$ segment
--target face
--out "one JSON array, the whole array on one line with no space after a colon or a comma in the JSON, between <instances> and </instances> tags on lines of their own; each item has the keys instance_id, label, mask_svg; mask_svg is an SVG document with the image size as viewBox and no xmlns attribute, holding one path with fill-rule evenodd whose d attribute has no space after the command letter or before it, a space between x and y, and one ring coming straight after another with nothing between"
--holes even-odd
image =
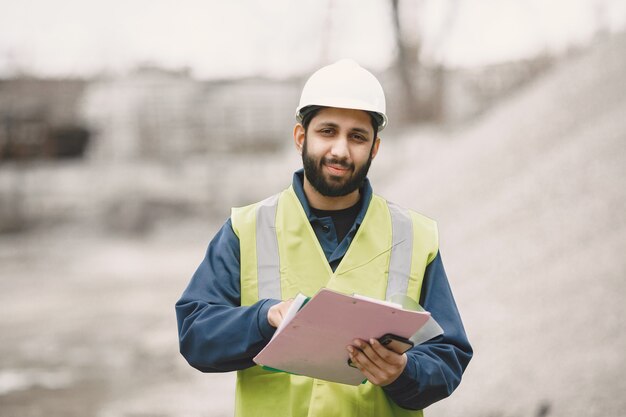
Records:
<instances>
[{"instance_id":1,"label":"face","mask_svg":"<svg viewBox=\"0 0 626 417\"><path fill-rule=\"evenodd\" d=\"M371 162L378 150L379 139L374 138L374 132L369 115L365 112L358 110L331 108L324 108L311 121L306 133L302 129L301 133L302 137L302 156L306 179L322 195L328 197L337 197L344 196L356 191L360 187L368 172Z\"/></svg>"}]
</instances>

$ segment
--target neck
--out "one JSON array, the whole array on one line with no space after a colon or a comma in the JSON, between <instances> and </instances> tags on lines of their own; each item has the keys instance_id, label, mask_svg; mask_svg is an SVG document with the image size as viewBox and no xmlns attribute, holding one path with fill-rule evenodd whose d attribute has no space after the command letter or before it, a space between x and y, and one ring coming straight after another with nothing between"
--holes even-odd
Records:
<instances>
[{"instance_id":1,"label":"neck","mask_svg":"<svg viewBox=\"0 0 626 417\"><path fill-rule=\"evenodd\" d=\"M323 210L342 210L353 206L359 201L360 193L358 189L344 196L332 197L325 196L319 193L308 181L305 176L303 185L303 189L310 206L316 209Z\"/></svg>"}]
</instances>

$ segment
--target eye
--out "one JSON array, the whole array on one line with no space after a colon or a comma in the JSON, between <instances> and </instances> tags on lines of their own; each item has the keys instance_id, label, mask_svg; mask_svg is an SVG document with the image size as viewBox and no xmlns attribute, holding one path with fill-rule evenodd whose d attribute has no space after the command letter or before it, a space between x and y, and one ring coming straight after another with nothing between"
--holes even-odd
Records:
<instances>
[{"instance_id":1,"label":"eye","mask_svg":"<svg viewBox=\"0 0 626 417\"><path fill-rule=\"evenodd\" d=\"M334 133L334 129L330 128L324 128L320 130L320 134L328 136L333 134Z\"/></svg>"},{"instance_id":2,"label":"eye","mask_svg":"<svg viewBox=\"0 0 626 417\"><path fill-rule=\"evenodd\" d=\"M362 142L366 142L367 140L368 139L364 136L360 134L353 134L352 137L356 140Z\"/></svg>"}]
</instances>

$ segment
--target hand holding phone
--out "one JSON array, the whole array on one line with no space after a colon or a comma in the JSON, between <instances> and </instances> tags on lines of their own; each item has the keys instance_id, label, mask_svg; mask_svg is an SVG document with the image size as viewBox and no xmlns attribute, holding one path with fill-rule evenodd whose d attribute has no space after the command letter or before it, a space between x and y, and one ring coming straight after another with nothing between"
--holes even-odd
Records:
<instances>
[{"instance_id":1,"label":"hand holding phone","mask_svg":"<svg viewBox=\"0 0 626 417\"><path fill-rule=\"evenodd\" d=\"M387 333L377 340L384 346L388 349L394 351L395 353L402 354L409 350L414 346L413 342L406 338L389 333ZM348 359L348 365L352 367L357 367L352 363L351 359Z\"/></svg>"}]
</instances>

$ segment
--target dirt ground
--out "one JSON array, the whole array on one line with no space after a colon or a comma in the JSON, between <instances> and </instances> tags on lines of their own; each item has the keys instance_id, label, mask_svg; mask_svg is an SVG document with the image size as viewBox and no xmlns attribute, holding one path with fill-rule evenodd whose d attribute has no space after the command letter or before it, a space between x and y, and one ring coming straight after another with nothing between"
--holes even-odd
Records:
<instances>
[{"instance_id":1,"label":"dirt ground","mask_svg":"<svg viewBox=\"0 0 626 417\"><path fill-rule=\"evenodd\" d=\"M428 416L524 417L585 415L589 417L618 417L626 415L626 332L624 328L626 277L626 88L623 77L626 72L626 37L620 36L564 64L469 125L453 129L418 127L384 143L372 167L371 178L376 191L393 201L416 209L439 221L442 257L476 354L454 396L425 410ZM26 233L0 235L0 413L1 417L48 417L229 416L233 414L234 374L203 375L189 367L178 353L174 305L203 255L208 241L228 214L225 203L218 220L194 216L174 222L156 222L152 232L144 234L113 233L84 219L58 227L40 227ZM292 161L279 154L254 165L244 158L229 162L228 176L217 161L216 176L227 183L220 198L230 203L249 193L270 193L290 178L288 172L298 163L294 152ZM39 175L53 176L62 168L52 168ZM73 175L83 179L87 173L77 168Z\"/></svg>"},{"instance_id":2,"label":"dirt ground","mask_svg":"<svg viewBox=\"0 0 626 417\"><path fill-rule=\"evenodd\" d=\"M0 242L1 305L0 326L3 342L0 346L0 416L130 416L231 415L233 376L219 375L208 378L188 367L178 352L174 304L202 255L205 242L189 240L198 234L193 231L179 240L169 235L153 236L149 239L133 239L107 236L67 229L3 238ZM209 237L214 228L196 224L196 230L204 230Z\"/></svg>"}]
</instances>

